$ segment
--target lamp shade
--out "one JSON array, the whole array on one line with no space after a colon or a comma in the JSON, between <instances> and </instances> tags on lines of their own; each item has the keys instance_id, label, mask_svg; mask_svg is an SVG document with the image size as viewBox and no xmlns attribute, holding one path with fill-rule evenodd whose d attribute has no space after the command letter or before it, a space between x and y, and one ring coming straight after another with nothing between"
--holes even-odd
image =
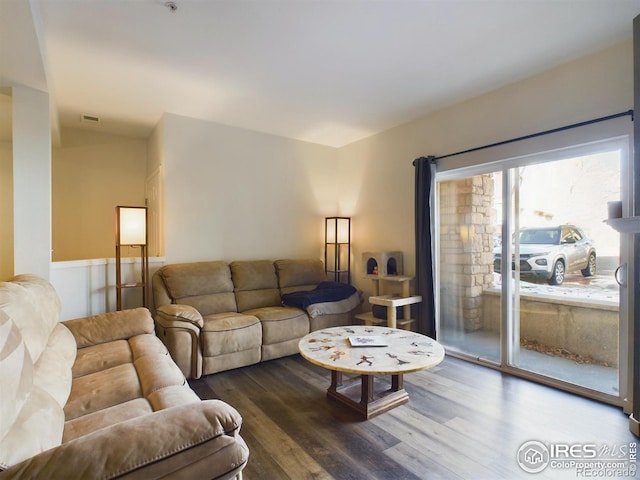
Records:
<instances>
[{"instance_id":1,"label":"lamp shade","mask_svg":"<svg viewBox=\"0 0 640 480\"><path fill-rule=\"evenodd\" d=\"M146 245L147 241L146 221L147 211L147 207L128 207L118 206L116 209L116 243L119 245Z\"/></svg>"},{"instance_id":2,"label":"lamp shade","mask_svg":"<svg viewBox=\"0 0 640 480\"><path fill-rule=\"evenodd\" d=\"M337 221L337 243L350 243L350 218L339 218Z\"/></svg>"},{"instance_id":3,"label":"lamp shade","mask_svg":"<svg viewBox=\"0 0 640 480\"><path fill-rule=\"evenodd\" d=\"M327 217L325 220L325 227L326 241L330 243L350 243L350 217Z\"/></svg>"}]
</instances>

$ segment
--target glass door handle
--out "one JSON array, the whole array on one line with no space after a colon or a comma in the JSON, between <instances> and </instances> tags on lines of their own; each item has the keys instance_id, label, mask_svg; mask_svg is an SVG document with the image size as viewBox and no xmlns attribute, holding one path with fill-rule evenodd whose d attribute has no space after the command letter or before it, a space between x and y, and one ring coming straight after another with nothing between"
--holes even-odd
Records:
<instances>
[{"instance_id":1,"label":"glass door handle","mask_svg":"<svg viewBox=\"0 0 640 480\"><path fill-rule=\"evenodd\" d=\"M622 287L626 288L627 286L627 265L626 263L617 267L616 271L615 269L614 277L619 286Z\"/></svg>"}]
</instances>

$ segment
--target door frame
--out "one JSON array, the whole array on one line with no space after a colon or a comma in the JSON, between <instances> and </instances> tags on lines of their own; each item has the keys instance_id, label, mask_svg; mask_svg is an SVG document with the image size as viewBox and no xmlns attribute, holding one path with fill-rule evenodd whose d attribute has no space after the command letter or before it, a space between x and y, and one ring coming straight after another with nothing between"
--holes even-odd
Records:
<instances>
[{"instance_id":1,"label":"door frame","mask_svg":"<svg viewBox=\"0 0 640 480\"><path fill-rule=\"evenodd\" d=\"M631 367L632 337L629 333L632 323L631 314L635 290L633 282L627 281L627 288L620 288L618 341L618 383L619 393L618 397L512 366L519 350L519 344L515 347L510 339L519 338L519 322L514 322L513 309L508 307L510 302L503 300L512 298L514 288L519 288L510 281L504 281L504 276L512 270L503 268L500 334L500 362L488 361L473 355L447 350L448 354L562 390L623 407L628 414L632 406L631 398L632 388ZM436 171L435 184L439 193L439 182L492 172L501 171L503 176L502 187L503 204L502 259L511 259L511 244L508 233L515 227L513 216L509 211L509 202L504 201L510 189L517 185L513 178L512 168L543 163L620 149L621 165L621 198L623 206L623 216L628 216L632 209L632 195L633 163L630 157L632 134L622 134L610 138L562 148L442 171ZM436 230L435 241L435 285L440 285L440 244L438 230L440 223L439 195L435 195L435 200L431 207ZM627 278L634 279L633 246L629 235L620 235L620 262L627 265ZM441 328L440 291L435 289L436 324L437 330Z\"/></svg>"}]
</instances>

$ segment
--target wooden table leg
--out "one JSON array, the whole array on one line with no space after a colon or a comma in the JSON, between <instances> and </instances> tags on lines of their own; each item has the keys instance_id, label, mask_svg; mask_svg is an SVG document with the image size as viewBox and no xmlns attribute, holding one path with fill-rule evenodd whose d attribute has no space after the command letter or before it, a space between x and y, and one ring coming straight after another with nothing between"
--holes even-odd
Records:
<instances>
[{"instance_id":1,"label":"wooden table leg","mask_svg":"<svg viewBox=\"0 0 640 480\"><path fill-rule=\"evenodd\" d=\"M342 372L331 370L331 383L330 388L333 392L337 392L337 391L343 384L343 379Z\"/></svg>"},{"instance_id":2,"label":"wooden table leg","mask_svg":"<svg viewBox=\"0 0 640 480\"><path fill-rule=\"evenodd\" d=\"M374 375L361 375L361 404L366 406L374 400Z\"/></svg>"},{"instance_id":3,"label":"wooden table leg","mask_svg":"<svg viewBox=\"0 0 640 480\"><path fill-rule=\"evenodd\" d=\"M331 384L327 391L327 397L337 401L343 405L357 412L364 420L385 412L391 409L408 402L409 398L407 393L403 388L403 381L402 374L392 375L391 386L387 390L376 393L374 386L374 375L362 375L351 380L360 380L360 385L354 384L350 381L343 385L342 372L331 371Z\"/></svg>"},{"instance_id":4,"label":"wooden table leg","mask_svg":"<svg viewBox=\"0 0 640 480\"><path fill-rule=\"evenodd\" d=\"M396 392L403 389L403 375L401 374L395 374L397 375L392 375L391 390L392 391Z\"/></svg>"}]
</instances>

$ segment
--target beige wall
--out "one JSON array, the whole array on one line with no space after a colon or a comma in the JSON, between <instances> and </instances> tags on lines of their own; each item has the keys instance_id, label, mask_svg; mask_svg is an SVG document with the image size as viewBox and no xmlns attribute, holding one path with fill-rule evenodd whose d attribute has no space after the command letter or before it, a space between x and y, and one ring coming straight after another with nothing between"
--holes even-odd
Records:
<instances>
[{"instance_id":1,"label":"beige wall","mask_svg":"<svg viewBox=\"0 0 640 480\"><path fill-rule=\"evenodd\" d=\"M164 186L165 182L164 171L164 121L161 119L155 127L147 142L147 177L146 194L148 202L149 236L149 255L152 256L160 257L165 255L165 231Z\"/></svg>"},{"instance_id":2,"label":"beige wall","mask_svg":"<svg viewBox=\"0 0 640 480\"><path fill-rule=\"evenodd\" d=\"M414 222L414 170L411 161L420 156L445 154L623 111L633 108L633 74L632 45L629 41L553 69L519 82L439 111L409 123L339 149L340 179L339 200L353 208L354 222L353 248L354 252L355 283L366 292L371 292L370 284L362 278L361 255L364 251L397 250L404 252L404 269L407 274L415 273ZM453 168L461 162L460 157L440 161L439 169Z\"/></svg>"},{"instance_id":3,"label":"beige wall","mask_svg":"<svg viewBox=\"0 0 640 480\"><path fill-rule=\"evenodd\" d=\"M0 142L0 246L0 281L4 281L13 276L14 267L13 264L14 255L13 238L13 183L12 152L12 143L8 142Z\"/></svg>"},{"instance_id":4,"label":"beige wall","mask_svg":"<svg viewBox=\"0 0 640 480\"><path fill-rule=\"evenodd\" d=\"M336 151L332 148L174 115L166 114L163 120L163 139L165 183L166 256L167 262L219 259L224 260L293 257L322 257L323 216L336 213Z\"/></svg>"},{"instance_id":5,"label":"beige wall","mask_svg":"<svg viewBox=\"0 0 640 480\"><path fill-rule=\"evenodd\" d=\"M66 129L62 133L63 147L53 149L52 161L53 203L53 261L114 257L115 253L114 209L116 205L144 205L145 197L144 193L147 162L147 146L144 140L72 129ZM138 251L124 251L125 255L139 255Z\"/></svg>"}]
</instances>

